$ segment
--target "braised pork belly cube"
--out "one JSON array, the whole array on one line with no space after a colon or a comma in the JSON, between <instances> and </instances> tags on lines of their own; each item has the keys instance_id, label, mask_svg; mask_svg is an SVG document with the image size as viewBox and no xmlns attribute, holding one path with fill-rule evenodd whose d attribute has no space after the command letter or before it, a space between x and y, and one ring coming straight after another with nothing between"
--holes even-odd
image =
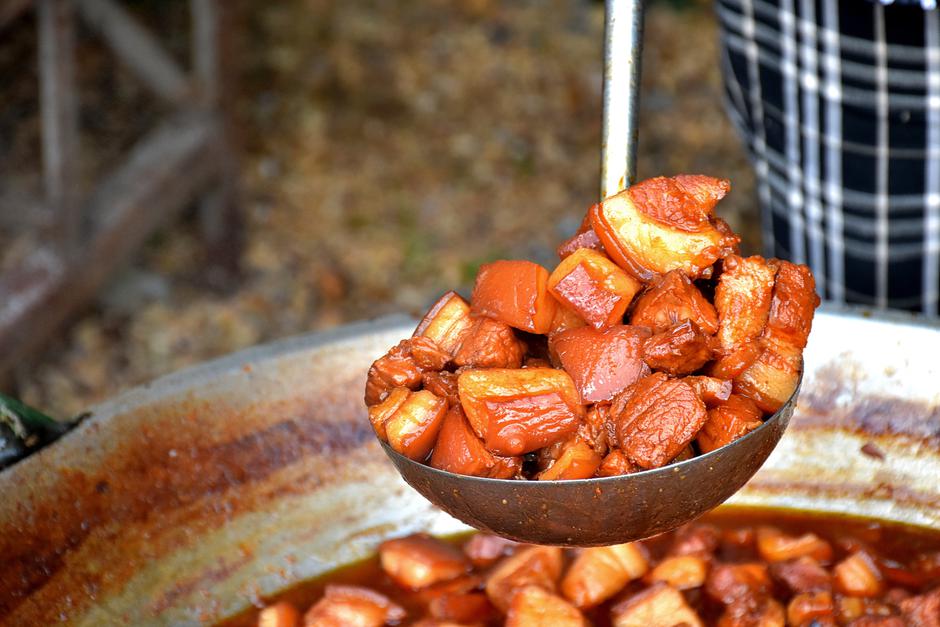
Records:
<instances>
[{"instance_id":1,"label":"braised pork belly cube","mask_svg":"<svg viewBox=\"0 0 940 627\"><path fill-rule=\"evenodd\" d=\"M587 326L587 323L574 311L562 303L557 303L555 313L548 333L549 337L561 332L571 329Z\"/></svg>"},{"instance_id":2,"label":"braised pork belly cube","mask_svg":"<svg viewBox=\"0 0 940 627\"><path fill-rule=\"evenodd\" d=\"M797 594L790 601L787 607L787 620L790 625L805 625L821 619L835 620L835 605L831 592L825 591L816 591Z\"/></svg>"},{"instance_id":3,"label":"braised pork belly cube","mask_svg":"<svg viewBox=\"0 0 940 627\"><path fill-rule=\"evenodd\" d=\"M637 298L630 319L631 325L648 327L655 333L660 333L685 320L693 321L705 334L712 335L718 330L718 316L714 307L683 272L676 270L667 273L653 283L649 289Z\"/></svg>"},{"instance_id":4,"label":"braised pork belly cube","mask_svg":"<svg viewBox=\"0 0 940 627\"><path fill-rule=\"evenodd\" d=\"M375 405L368 407L368 415L372 426L378 438L383 441L387 442L388 438L385 426L385 422L397 412L413 393L406 387L398 387L391 390L391 391L384 400Z\"/></svg>"},{"instance_id":5,"label":"braised pork belly cube","mask_svg":"<svg viewBox=\"0 0 940 627\"><path fill-rule=\"evenodd\" d=\"M581 551L570 566L561 583L561 590L565 597L581 609L595 606L614 596L630 582L644 575L648 569L648 561L642 549L634 542L625 544L587 548Z\"/></svg>"},{"instance_id":6,"label":"braised pork belly cube","mask_svg":"<svg viewBox=\"0 0 940 627\"><path fill-rule=\"evenodd\" d=\"M641 289L642 284L619 267L603 254L587 248L582 248L564 259L551 274L548 281L549 289L558 301L578 314L580 318L596 329L601 329L622 323L624 314L636 293Z\"/></svg>"},{"instance_id":7,"label":"braised pork belly cube","mask_svg":"<svg viewBox=\"0 0 940 627\"><path fill-rule=\"evenodd\" d=\"M689 627L703 627L704 624L695 611L690 607L681 593L665 584L657 584L619 603L612 608L611 622L614 627L641 627L666 626L673 627L681 625Z\"/></svg>"},{"instance_id":8,"label":"braised pork belly cube","mask_svg":"<svg viewBox=\"0 0 940 627\"><path fill-rule=\"evenodd\" d=\"M445 593L435 597L430 602L428 608L433 618L440 620L452 621L456 623L482 623L491 620L496 614L495 609L483 592L464 592L460 593Z\"/></svg>"},{"instance_id":9,"label":"braised pork belly cube","mask_svg":"<svg viewBox=\"0 0 940 627\"><path fill-rule=\"evenodd\" d=\"M413 460L424 461L433 448L448 407L447 401L426 390L415 392L409 390L402 401L392 410L370 413L370 418L376 426L374 420L380 419L387 413L383 423L386 441L397 452ZM396 389L394 402L400 394ZM376 428L376 433L381 437L380 429ZM391 396L386 402L393 400Z\"/></svg>"},{"instance_id":10,"label":"braised pork belly cube","mask_svg":"<svg viewBox=\"0 0 940 627\"><path fill-rule=\"evenodd\" d=\"M776 275L770 309L763 336L777 344L800 350L805 348L811 328L814 311L821 301L815 290L815 280L808 266L795 264L777 259L779 266Z\"/></svg>"},{"instance_id":11,"label":"braised pork belly cube","mask_svg":"<svg viewBox=\"0 0 940 627\"><path fill-rule=\"evenodd\" d=\"M592 477L602 462L602 457L589 445L583 440L576 436L564 443L557 458L544 470L538 474L537 480L564 480L583 479Z\"/></svg>"},{"instance_id":12,"label":"braised pork belly cube","mask_svg":"<svg viewBox=\"0 0 940 627\"><path fill-rule=\"evenodd\" d=\"M512 327L532 333L545 334L550 330L556 307L556 302L549 292L547 285L549 274L546 269L532 262L521 260L502 260L480 266L471 300L471 311L476 314L483 315L502 321Z\"/></svg>"},{"instance_id":13,"label":"braised pork belly cube","mask_svg":"<svg viewBox=\"0 0 940 627\"><path fill-rule=\"evenodd\" d=\"M504 456L521 455L565 439L576 431L583 418L584 412L576 389L569 375L565 371L548 368L514 369L494 369L466 369L458 375L458 388L462 407L472 427L489 451Z\"/></svg>"},{"instance_id":14,"label":"braised pork belly cube","mask_svg":"<svg viewBox=\"0 0 940 627\"><path fill-rule=\"evenodd\" d=\"M604 252L603 246L596 233L592 230L589 213L586 213L578 230L573 236L560 244L556 250L559 259L564 259L578 250L584 248L595 250L602 253Z\"/></svg>"},{"instance_id":15,"label":"braised pork belly cube","mask_svg":"<svg viewBox=\"0 0 940 627\"><path fill-rule=\"evenodd\" d=\"M300 623L300 615L298 611L292 604L285 602L279 602L270 606L264 608L259 614L258 623L258 627L299 627Z\"/></svg>"},{"instance_id":16,"label":"braised pork belly cube","mask_svg":"<svg viewBox=\"0 0 940 627\"><path fill-rule=\"evenodd\" d=\"M729 605L737 601L753 601L764 598L769 595L772 588L772 584L766 564L757 562L731 564L717 564L713 566L706 578L705 590L709 596L725 605Z\"/></svg>"},{"instance_id":17,"label":"braised pork belly cube","mask_svg":"<svg viewBox=\"0 0 940 627\"><path fill-rule=\"evenodd\" d=\"M722 269L715 292L714 304L719 316L719 325L717 336L723 353L728 354L760 336L765 327L770 309L776 271L776 265L759 256L744 258L734 255L730 255L724 259Z\"/></svg>"},{"instance_id":18,"label":"braised pork belly cube","mask_svg":"<svg viewBox=\"0 0 940 627\"><path fill-rule=\"evenodd\" d=\"M882 625L877 622L869 623L865 622L857 623L858 619L868 618L873 619L894 616L897 612L892 605L898 606L903 598L890 605L873 599L859 597L835 595L835 614L840 623L855 625L859 624ZM907 593L906 598L910 598L911 594Z\"/></svg>"},{"instance_id":19,"label":"braised pork belly cube","mask_svg":"<svg viewBox=\"0 0 940 627\"><path fill-rule=\"evenodd\" d=\"M786 617L784 607L777 601L768 597L762 597L757 599L740 599L729 604L717 621L717 627L786 627ZM835 627L834 623L825 623L823 618L815 627Z\"/></svg>"},{"instance_id":20,"label":"braised pork belly cube","mask_svg":"<svg viewBox=\"0 0 940 627\"><path fill-rule=\"evenodd\" d=\"M440 540L424 534L415 534L410 536L384 541L379 548L379 557L382 568L395 582L403 587L414 590L424 588L439 582L451 580L468 572L472 565L458 549Z\"/></svg>"},{"instance_id":21,"label":"braised pork belly cube","mask_svg":"<svg viewBox=\"0 0 940 627\"><path fill-rule=\"evenodd\" d=\"M801 350L765 341L757 358L742 372L733 379L733 391L749 398L764 412L773 413L780 409L794 392L798 384L802 367L802 359Z\"/></svg>"},{"instance_id":22,"label":"braised pork belly cube","mask_svg":"<svg viewBox=\"0 0 940 627\"><path fill-rule=\"evenodd\" d=\"M646 328L623 325L617 325L601 331L586 327L568 330L551 336L549 344L560 365L571 377L583 403L592 403L608 401L641 378L651 373L641 358L643 342L651 335Z\"/></svg>"},{"instance_id":23,"label":"braised pork belly cube","mask_svg":"<svg viewBox=\"0 0 940 627\"><path fill-rule=\"evenodd\" d=\"M526 346L518 339L510 326L500 321L483 316L472 316L470 325L465 331L453 359L455 365L459 367L486 367L519 368L522 364Z\"/></svg>"},{"instance_id":24,"label":"braised pork belly cube","mask_svg":"<svg viewBox=\"0 0 940 627\"><path fill-rule=\"evenodd\" d=\"M689 376L682 379L692 387L708 408L713 408L728 400L732 392L732 381L708 376Z\"/></svg>"},{"instance_id":25,"label":"braised pork belly cube","mask_svg":"<svg viewBox=\"0 0 940 627\"><path fill-rule=\"evenodd\" d=\"M659 177L639 183L591 208L589 214L592 227L611 259L639 279L648 281L671 270L682 269L689 277L698 278L707 274L718 259L734 251L739 240L721 220L713 216L714 204L702 201L700 196L689 193L673 179ZM725 187L726 182L711 178L713 188Z\"/></svg>"},{"instance_id":26,"label":"braised pork belly cube","mask_svg":"<svg viewBox=\"0 0 940 627\"><path fill-rule=\"evenodd\" d=\"M457 374L447 371L434 371L422 373L422 383L423 389L429 391L439 397L446 399L449 405L453 407L459 405L459 397L457 383Z\"/></svg>"},{"instance_id":27,"label":"braised pork belly cube","mask_svg":"<svg viewBox=\"0 0 940 627\"><path fill-rule=\"evenodd\" d=\"M520 547L519 543L495 535L483 533L478 533L473 535L463 548L465 554L475 567L486 567L491 565L501 558L507 556Z\"/></svg>"},{"instance_id":28,"label":"braised pork belly cube","mask_svg":"<svg viewBox=\"0 0 940 627\"><path fill-rule=\"evenodd\" d=\"M808 556L820 563L828 563L832 560L833 552L831 545L814 533L808 533L798 536L792 536L784 533L777 528L762 526L757 529L757 547L761 558L771 563L782 562Z\"/></svg>"},{"instance_id":29,"label":"braised pork belly cube","mask_svg":"<svg viewBox=\"0 0 940 627\"><path fill-rule=\"evenodd\" d=\"M619 446L633 463L645 469L660 467L677 456L693 439L707 419L706 408L693 389L680 379L671 379L662 373L655 373L640 380L618 396L611 405L611 417L615 421L617 441Z\"/></svg>"},{"instance_id":30,"label":"braised pork belly cube","mask_svg":"<svg viewBox=\"0 0 940 627\"><path fill-rule=\"evenodd\" d=\"M885 585L883 576L873 557L865 551L856 551L833 567L833 577L836 589L843 594L860 597L878 597L884 590Z\"/></svg>"},{"instance_id":31,"label":"braised pork belly cube","mask_svg":"<svg viewBox=\"0 0 940 627\"><path fill-rule=\"evenodd\" d=\"M609 421L609 406L604 404L595 404L588 408L584 421L579 428L577 434L579 438L583 440L602 458L608 454L610 436L612 425Z\"/></svg>"},{"instance_id":32,"label":"braised pork belly cube","mask_svg":"<svg viewBox=\"0 0 940 627\"><path fill-rule=\"evenodd\" d=\"M919 627L940 627L940 588L933 589L933 591L903 600L900 604L900 608L903 616L907 620L909 625L915 625Z\"/></svg>"},{"instance_id":33,"label":"braised pork belly cube","mask_svg":"<svg viewBox=\"0 0 940 627\"><path fill-rule=\"evenodd\" d=\"M759 338L745 343L730 353L719 355L715 361L706 368L707 374L713 377L726 380L733 380L754 363L763 351L763 343Z\"/></svg>"},{"instance_id":34,"label":"braised pork belly cube","mask_svg":"<svg viewBox=\"0 0 940 627\"><path fill-rule=\"evenodd\" d=\"M674 375L686 375L698 370L712 359L713 353L711 338L703 334L691 320L685 320L666 330L652 336L644 342L642 355L645 363L652 369L661 371Z\"/></svg>"},{"instance_id":35,"label":"braised pork belly cube","mask_svg":"<svg viewBox=\"0 0 940 627\"><path fill-rule=\"evenodd\" d=\"M708 564L703 557L692 555L681 555L664 558L649 574L647 579L652 583L660 582L665 583L678 590L686 590L701 587L705 582Z\"/></svg>"},{"instance_id":36,"label":"braised pork belly cube","mask_svg":"<svg viewBox=\"0 0 940 627\"><path fill-rule=\"evenodd\" d=\"M414 333L414 337L421 336L426 337L432 340L442 349L453 357L461 343L464 334L472 324L469 305L460 295L453 291L448 291L433 305L421 320Z\"/></svg>"},{"instance_id":37,"label":"braised pork belly cube","mask_svg":"<svg viewBox=\"0 0 940 627\"><path fill-rule=\"evenodd\" d=\"M535 585L528 585L516 591L512 598L505 621L505 627L539 627L548 625L560 627L588 627L589 624L580 611L562 598Z\"/></svg>"},{"instance_id":38,"label":"braised pork belly cube","mask_svg":"<svg viewBox=\"0 0 940 627\"><path fill-rule=\"evenodd\" d=\"M383 401L394 388L403 387L413 390L418 390L421 384L423 371L414 360L411 340L403 340L372 364L368 372L365 395L366 406L371 406Z\"/></svg>"},{"instance_id":39,"label":"braised pork belly cube","mask_svg":"<svg viewBox=\"0 0 940 627\"><path fill-rule=\"evenodd\" d=\"M717 449L731 442L755 429L761 425L763 414L753 401L741 395L732 394L727 400L708 410L708 417L697 437L697 441L702 452L707 453Z\"/></svg>"},{"instance_id":40,"label":"braised pork belly cube","mask_svg":"<svg viewBox=\"0 0 940 627\"><path fill-rule=\"evenodd\" d=\"M464 475L488 477L496 464L495 456L487 450L471 428L461 408L457 406L449 410L443 420L429 463L433 468Z\"/></svg>"},{"instance_id":41,"label":"braised pork belly cube","mask_svg":"<svg viewBox=\"0 0 940 627\"><path fill-rule=\"evenodd\" d=\"M364 587L345 585L328 585L322 599L308 610L304 617L304 627L381 627L387 624L394 624L406 618L406 611L383 595Z\"/></svg>"},{"instance_id":42,"label":"braised pork belly cube","mask_svg":"<svg viewBox=\"0 0 940 627\"><path fill-rule=\"evenodd\" d=\"M599 477L604 477L617 476L637 472L638 469L636 465L632 463L625 453L619 449L613 449L607 454L598 468L596 474Z\"/></svg>"},{"instance_id":43,"label":"braised pork belly cube","mask_svg":"<svg viewBox=\"0 0 940 627\"><path fill-rule=\"evenodd\" d=\"M796 594L832 590L832 578L829 572L820 565L818 561L808 556L804 556L796 560L773 564L770 568L770 572L774 579L782 583L791 591Z\"/></svg>"},{"instance_id":44,"label":"braised pork belly cube","mask_svg":"<svg viewBox=\"0 0 940 627\"><path fill-rule=\"evenodd\" d=\"M691 523L681 527L675 531L673 541L668 551L668 556L693 556L710 558L719 546L721 533L716 526L704 523Z\"/></svg>"},{"instance_id":45,"label":"braised pork belly cube","mask_svg":"<svg viewBox=\"0 0 940 627\"><path fill-rule=\"evenodd\" d=\"M491 602L503 613L508 611L512 598L516 591L530 585L538 586L549 592L554 592L562 572L563 560L562 549L558 547L540 546L530 546L519 549L516 553L497 564L488 576L485 586L486 593Z\"/></svg>"}]
</instances>

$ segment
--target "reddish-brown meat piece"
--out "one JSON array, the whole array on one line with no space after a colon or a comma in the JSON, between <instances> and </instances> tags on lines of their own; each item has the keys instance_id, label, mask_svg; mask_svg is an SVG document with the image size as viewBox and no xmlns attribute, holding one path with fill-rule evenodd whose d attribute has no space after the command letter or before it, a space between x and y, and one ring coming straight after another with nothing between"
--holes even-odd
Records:
<instances>
[{"instance_id":1,"label":"reddish-brown meat piece","mask_svg":"<svg viewBox=\"0 0 940 627\"><path fill-rule=\"evenodd\" d=\"M617 476L636 472L638 469L629 459L623 451L619 449L613 449L606 456L595 474L599 477Z\"/></svg>"},{"instance_id":2,"label":"reddish-brown meat piece","mask_svg":"<svg viewBox=\"0 0 940 627\"><path fill-rule=\"evenodd\" d=\"M750 399L733 393L728 399L708 411L708 418L698 435L697 440L702 453L707 453L723 446L759 427L762 423L762 412Z\"/></svg>"},{"instance_id":3,"label":"reddish-brown meat piece","mask_svg":"<svg viewBox=\"0 0 940 627\"><path fill-rule=\"evenodd\" d=\"M691 523L676 530L673 542L668 552L669 555L676 556L692 555L697 556L711 556L716 550L719 544L720 534L718 528L710 524L698 523Z\"/></svg>"},{"instance_id":4,"label":"reddish-brown meat piece","mask_svg":"<svg viewBox=\"0 0 940 627\"><path fill-rule=\"evenodd\" d=\"M694 279L710 273L712 264L720 258L734 251L739 240L721 220L710 215L712 207L698 201L669 179L658 178L640 183L592 207L589 213L592 227L604 246L606 252L616 263L641 280L648 281L671 270L680 269Z\"/></svg>"},{"instance_id":5,"label":"reddish-brown meat piece","mask_svg":"<svg viewBox=\"0 0 940 627\"><path fill-rule=\"evenodd\" d=\"M266 607L260 612L257 625L259 627L299 627L300 623L300 615L298 611L294 606L287 602L282 601Z\"/></svg>"},{"instance_id":6,"label":"reddish-brown meat piece","mask_svg":"<svg viewBox=\"0 0 940 627\"><path fill-rule=\"evenodd\" d=\"M883 576L873 557L865 551L856 551L833 567L833 576L836 589L843 594L860 597L877 597L883 593L885 586Z\"/></svg>"},{"instance_id":7,"label":"reddish-brown meat piece","mask_svg":"<svg viewBox=\"0 0 940 627\"><path fill-rule=\"evenodd\" d=\"M718 330L718 317L715 309L682 271L671 271L653 283L652 287L637 299L630 320L632 325L649 327L654 333L660 333L685 320L692 320L705 334L712 335Z\"/></svg>"},{"instance_id":8,"label":"reddish-brown meat piece","mask_svg":"<svg viewBox=\"0 0 940 627\"><path fill-rule=\"evenodd\" d=\"M406 611L383 595L364 587L343 585L328 585L322 599L308 610L304 617L304 625L320 627L380 627L388 623L397 623L406 617Z\"/></svg>"},{"instance_id":9,"label":"reddish-brown meat piece","mask_svg":"<svg viewBox=\"0 0 940 627\"><path fill-rule=\"evenodd\" d=\"M828 571L820 565L818 561L805 555L797 560L770 565L770 572L774 579L783 583L794 593L803 593L819 591L832 591L832 578Z\"/></svg>"},{"instance_id":10,"label":"reddish-brown meat piece","mask_svg":"<svg viewBox=\"0 0 940 627\"><path fill-rule=\"evenodd\" d=\"M475 567L485 567L489 566L501 558L509 555L521 545L511 540L494 535L483 533L478 533L473 535L463 548L465 554Z\"/></svg>"},{"instance_id":11,"label":"reddish-brown meat piece","mask_svg":"<svg viewBox=\"0 0 940 627\"><path fill-rule=\"evenodd\" d=\"M413 390L419 389L422 381L422 370L416 363L412 355L412 340L402 341L373 363L368 372L365 396L365 401L368 406L374 405L385 399L392 390L397 387L403 387Z\"/></svg>"},{"instance_id":12,"label":"reddish-brown meat piece","mask_svg":"<svg viewBox=\"0 0 940 627\"><path fill-rule=\"evenodd\" d=\"M561 575L563 563L562 551L559 547L539 546L531 546L520 550L497 565L487 579L485 587L486 593L490 600L502 613L508 610L513 595L517 590L529 585L536 585L550 592L554 592Z\"/></svg>"},{"instance_id":13,"label":"reddish-brown meat piece","mask_svg":"<svg viewBox=\"0 0 940 627\"><path fill-rule=\"evenodd\" d=\"M717 627L785 627L786 623L785 610L779 602L770 598L761 597L756 599L744 599L735 601L728 606L717 622ZM831 627L828 623L822 622L812 627Z\"/></svg>"},{"instance_id":14,"label":"reddish-brown meat piece","mask_svg":"<svg viewBox=\"0 0 940 627\"><path fill-rule=\"evenodd\" d=\"M560 259L564 259L572 254L577 250L585 248L595 250L599 252L604 252L603 245L597 235L590 226L589 221L586 230L580 231L560 244L556 250Z\"/></svg>"},{"instance_id":15,"label":"reddish-brown meat piece","mask_svg":"<svg viewBox=\"0 0 940 627\"><path fill-rule=\"evenodd\" d=\"M689 376L682 379L692 387L703 401L707 407L712 408L727 400L730 396L732 392L732 381L708 376Z\"/></svg>"},{"instance_id":16,"label":"reddish-brown meat piece","mask_svg":"<svg viewBox=\"0 0 940 627\"><path fill-rule=\"evenodd\" d=\"M521 367L526 346L516 336L512 328L503 322L482 316L471 316L472 322L465 332L453 358L454 364L459 367L498 368L517 368Z\"/></svg>"},{"instance_id":17,"label":"reddish-brown meat piece","mask_svg":"<svg viewBox=\"0 0 940 627\"><path fill-rule=\"evenodd\" d=\"M557 303L548 291L547 284L549 274L546 269L532 262L519 260L501 260L481 266L477 275L471 302L471 311L479 315L485 315L503 322L515 328L533 333L544 334L550 330Z\"/></svg>"},{"instance_id":18,"label":"reddish-brown meat piece","mask_svg":"<svg viewBox=\"0 0 940 627\"><path fill-rule=\"evenodd\" d=\"M458 387L462 407L474 431L482 438L487 449L499 455L521 455L565 439L576 431L582 420L584 411L571 378L564 371L547 368L525 369L472 369L461 372L458 377Z\"/></svg>"},{"instance_id":19,"label":"reddish-brown meat piece","mask_svg":"<svg viewBox=\"0 0 940 627\"><path fill-rule=\"evenodd\" d=\"M706 580L705 591L714 599L726 605L743 600L756 600L768 596L772 587L766 564L754 562L735 564L718 564L713 567Z\"/></svg>"},{"instance_id":20,"label":"reddish-brown meat piece","mask_svg":"<svg viewBox=\"0 0 940 627\"><path fill-rule=\"evenodd\" d=\"M568 330L552 336L550 340L550 349L555 355L560 365L571 376L584 404L609 400L650 372L641 357L641 347L650 334L646 328L618 325L602 331L587 327Z\"/></svg>"},{"instance_id":21,"label":"reddish-brown meat piece","mask_svg":"<svg viewBox=\"0 0 940 627\"><path fill-rule=\"evenodd\" d=\"M690 386L679 379L669 379L665 374L655 373L638 381L615 399L611 409L611 415L616 423L616 433L620 447L634 463L643 468L657 468L678 455L700 430L707 417L705 406Z\"/></svg>"},{"instance_id":22,"label":"reddish-brown meat piece","mask_svg":"<svg viewBox=\"0 0 940 627\"><path fill-rule=\"evenodd\" d=\"M647 578L648 582L653 583L660 582L665 583L678 590L688 590L700 587L704 584L708 567L708 563L705 558L694 555L680 555L665 558L650 572Z\"/></svg>"},{"instance_id":23,"label":"reddish-brown meat piece","mask_svg":"<svg viewBox=\"0 0 940 627\"><path fill-rule=\"evenodd\" d=\"M674 375L683 375L692 373L704 366L713 356L710 338L701 333L696 324L687 319L675 325L669 329L651 336L643 345L643 359L650 368Z\"/></svg>"},{"instance_id":24,"label":"reddish-brown meat piece","mask_svg":"<svg viewBox=\"0 0 940 627\"><path fill-rule=\"evenodd\" d=\"M763 350L763 346L760 340L754 340L744 344L739 348L728 354L719 356L717 360L705 370L711 376L721 379L733 379L739 375L755 362Z\"/></svg>"},{"instance_id":25,"label":"reddish-brown meat piece","mask_svg":"<svg viewBox=\"0 0 940 627\"><path fill-rule=\"evenodd\" d=\"M588 410L584 421L578 430L578 436L587 443L596 453L602 457L606 455L609 449L609 439L612 425L609 422L609 406L605 404L596 404L590 406Z\"/></svg>"},{"instance_id":26,"label":"reddish-brown meat piece","mask_svg":"<svg viewBox=\"0 0 940 627\"><path fill-rule=\"evenodd\" d=\"M802 625L822 619L829 619L834 621L835 615L835 606L832 593L828 591L816 591L797 594L792 598L787 607L787 619L790 625Z\"/></svg>"},{"instance_id":27,"label":"reddish-brown meat piece","mask_svg":"<svg viewBox=\"0 0 940 627\"><path fill-rule=\"evenodd\" d=\"M680 177L655 177L633 185L628 191L636 207L640 212L662 224L682 231L699 232L710 227L709 221L718 201L730 191L730 181L699 175L680 175Z\"/></svg>"},{"instance_id":28,"label":"reddish-brown meat piece","mask_svg":"<svg viewBox=\"0 0 940 627\"><path fill-rule=\"evenodd\" d=\"M798 383L802 366L801 350L783 345L773 345L762 341L763 347L758 356L746 369L734 378L733 383L734 392L750 398L763 412L772 413L780 409L793 393Z\"/></svg>"},{"instance_id":29,"label":"reddish-brown meat piece","mask_svg":"<svg viewBox=\"0 0 940 627\"><path fill-rule=\"evenodd\" d=\"M482 442L473 431L467 421L461 408L457 406L450 409L444 419L429 463L433 467L442 470L470 476L488 476L496 464L494 456L484 447Z\"/></svg>"},{"instance_id":30,"label":"reddish-brown meat piece","mask_svg":"<svg viewBox=\"0 0 940 627\"><path fill-rule=\"evenodd\" d=\"M580 608L593 607L612 597L619 592L631 581L644 575L648 569L648 561L639 544L628 543L616 545L587 548L580 552L569 568L562 581L561 588L564 596Z\"/></svg>"},{"instance_id":31,"label":"reddish-brown meat piece","mask_svg":"<svg viewBox=\"0 0 940 627\"><path fill-rule=\"evenodd\" d=\"M457 384L457 375L451 372L445 371L434 371L422 373L423 388L431 392L441 398L445 398L451 407L459 405L459 400Z\"/></svg>"},{"instance_id":32,"label":"reddish-brown meat piece","mask_svg":"<svg viewBox=\"0 0 940 627\"><path fill-rule=\"evenodd\" d=\"M433 584L454 579L470 571L472 565L458 549L449 544L425 534L416 534L406 537L389 540L379 546L379 556L382 569L397 583L406 588L415 590L428 587Z\"/></svg>"},{"instance_id":33,"label":"reddish-brown meat piece","mask_svg":"<svg viewBox=\"0 0 940 627\"><path fill-rule=\"evenodd\" d=\"M555 313L549 331L549 337L566 330L586 326L587 324L577 313L562 303L557 303Z\"/></svg>"},{"instance_id":34,"label":"reddish-brown meat piece","mask_svg":"<svg viewBox=\"0 0 940 627\"><path fill-rule=\"evenodd\" d=\"M805 348L810 331L814 312L820 301L815 289L815 281L809 268L804 265L798 265L785 261L778 261L779 265L775 280L771 305L766 327L763 336L775 344L800 349Z\"/></svg>"},{"instance_id":35,"label":"reddish-brown meat piece","mask_svg":"<svg viewBox=\"0 0 940 627\"><path fill-rule=\"evenodd\" d=\"M495 617L496 611L484 593L478 592L465 592L461 593L445 593L435 597L430 602L428 608L430 613L435 619L457 623L477 624L489 621Z\"/></svg>"},{"instance_id":36,"label":"reddish-brown meat piece","mask_svg":"<svg viewBox=\"0 0 940 627\"><path fill-rule=\"evenodd\" d=\"M760 256L744 258L734 255L730 255L723 260L723 268L715 292L715 305L719 318L719 326L717 337L724 354L729 354L760 335L764 329L770 309L776 266Z\"/></svg>"},{"instance_id":37,"label":"reddish-brown meat piece","mask_svg":"<svg viewBox=\"0 0 940 627\"><path fill-rule=\"evenodd\" d=\"M548 285L550 290L560 303L577 313L579 317L595 328L601 329L622 323L624 314L636 293L642 288L641 283L621 269L603 254L587 248L578 250L560 262L549 278Z\"/></svg>"},{"instance_id":38,"label":"reddish-brown meat piece","mask_svg":"<svg viewBox=\"0 0 940 627\"><path fill-rule=\"evenodd\" d=\"M900 603L900 608L909 625L916 625L919 627L940 627L940 587L930 592L904 600Z\"/></svg>"},{"instance_id":39,"label":"reddish-brown meat piece","mask_svg":"<svg viewBox=\"0 0 940 627\"><path fill-rule=\"evenodd\" d=\"M729 193L731 188L730 181L726 179L718 179L706 175L680 174L670 178L698 203L700 212L711 215L717 203Z\"/></svg>"},{"instance_id":40,"label":"reddish-brown meat piece","mask_svg":"<svg viewBox=\"0 0 940 627\"><path fill-rule=\"evenodd\" d=\"M772 563L797 559L804 556L809 556L821 563L829 563L833 556L833 550L829 543L813 533L805 533L799 536L787 535L775 527L763 526L758 528L756 536L758 552L763 559Z\"/></svg>"}]
</instances>

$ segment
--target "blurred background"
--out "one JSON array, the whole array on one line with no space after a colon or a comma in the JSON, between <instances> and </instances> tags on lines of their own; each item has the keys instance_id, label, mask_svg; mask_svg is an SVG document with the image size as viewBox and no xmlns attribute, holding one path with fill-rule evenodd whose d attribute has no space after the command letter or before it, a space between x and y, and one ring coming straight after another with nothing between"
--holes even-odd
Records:
<instances>
[{"instance_id":1,"label":"blurred background","mask_svg":"<svg viewBox=\"0 0 940 627\"><path fill-rule=\"evenodd\" d=\"M181 211L155 221L129 255L114 264L92 296L35 342L37 348L12 360L4 389L56 415L69 416L126 388L194 363L273 339L398 312L418 315L439 293L457 286L467 294L479 264L498 258L528 258L552 268L555 244L573 232L598 194L604 4L587 0L357 0L289 0L273 3L227 1L220 27L228 42L219 61L231 79L218 97L237 180L231 208L222 212L221 243L208 241L196 196ZM716 27L710 1L654 0L646 18L638 177L696 171L732 179L733 190L718 211L743 237L743 252L759 252L759 223L751 169L723 110ZM31 7L0 17L0 271L13 271L47 242L50 221L28 211L30 198L43 196L43 147L40 94L40 15ZM74 37L80 155L73 174L80 199L91 192L98 177L128 160L128 150L166 116L170 107L115 51L100 29L76 18ZM122 0L112 2L183 68L191 66L192 7L183 0ZM143 167L124 186L147 181L151 171ZM96 270L76 263L77 276ZM95 11L111 5L89 1ZM172 193L177 180L160 186Z\"/></svg>"}]
</instances>

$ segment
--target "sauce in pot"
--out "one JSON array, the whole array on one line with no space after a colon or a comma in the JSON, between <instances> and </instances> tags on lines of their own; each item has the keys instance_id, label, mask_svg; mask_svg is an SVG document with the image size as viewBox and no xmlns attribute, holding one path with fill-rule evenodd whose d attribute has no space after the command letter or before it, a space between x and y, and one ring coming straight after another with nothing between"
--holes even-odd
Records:
<instances>
[{"instance_id":1,"label":"sauce in pot","mask_svg":"<svg viewBox=\"0 0 940 627\"><path fill-rule=\"evenodd\" d=\"M940 532L862 519L732 507L724 508L673 532L632 544L581 550L519 545L483 534L464 534L443 541L421 535L384 542L377 555L286 591L267 605L296 610L296 623L290 612L265 611L274 626L345 624L349 612L363 612L364 624L443 625L643 625L676 624L728 626L775 625L940 626ZM252 610L225 623L229 627L259 624L259 610Z\"/></svg>"}]
</instances>

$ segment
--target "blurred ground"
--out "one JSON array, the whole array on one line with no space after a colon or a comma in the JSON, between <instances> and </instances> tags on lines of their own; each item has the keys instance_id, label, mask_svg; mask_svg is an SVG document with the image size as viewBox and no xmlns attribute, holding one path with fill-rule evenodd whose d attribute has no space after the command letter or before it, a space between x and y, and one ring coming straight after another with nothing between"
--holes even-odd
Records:
<instances>
[{"instance_id":1,"label":"blurred ground","mask_svg":"<svg viewBox=\"0 0 940 627\"><path fill-rule=\"evenodd\" d=\"M114 280L93 310L79 320L52 349L17 373L19 392L28 402L66 416L128 387L191 364L267 340L394 312L418 313L439 293L454 286L469 287L478 264L499 257L525 257L552 266L554 245L575 229L598 187L603 5L587 1L406 0L293 0L275 3L244 2L240 40L241 95L235 104L246 149L243 165L247 237L242 280L225 294L204 289L198 241L192 223L180 223L153 240L132 267ZM722 108L714 18L708 2L656 2L647 17L639 164L640 176L700 171L733 179L734 192L718 209L745 238L745 251L757 251L757 220L752 175Z\"/></svg>"}]
</instances>

